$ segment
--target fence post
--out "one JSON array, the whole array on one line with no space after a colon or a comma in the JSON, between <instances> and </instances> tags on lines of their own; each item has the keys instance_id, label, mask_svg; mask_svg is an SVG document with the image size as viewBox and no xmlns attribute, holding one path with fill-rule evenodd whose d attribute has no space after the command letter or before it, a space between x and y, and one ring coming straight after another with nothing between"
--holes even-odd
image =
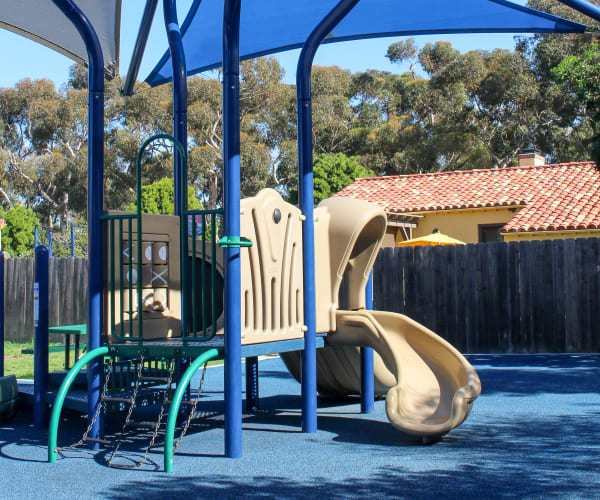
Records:
<instances>
[{"instance_id":1,"label":"fence post","mask_svg":"<svg viewBox=\"0 0 600 500\"><path fill-rule=\"evenodd\" d=\"M47 426L48 418L48 408L45 401L45 395L48 389L49 368L48 351L48 302L49 250L43 244L35 248L34 298L33 296L35 333L34 342L34 424L36 429L42 429Z\"/></svg>"},{"instance_id":2,"label":"fence post","mask_svg":"<svg viewBox=\"0 0 600 500\"><path fill-rule=\"evenodd\" d=\"M71 257L75 257L75 229L73 225L71 225Z\"/></svg>"},{"instance_id":3,"label":"fence post","mask_svg":"<svg viewBox=\"0 0 600 500\"><path fill-rule=\"evenodd\" d=\"M0 377L4 377L4 343L5 339L4 322L4 257L4 252L0 251Z\"/></svg>"},{"instance_id":4,"label":"fence post","mask_svg":"<svg viewBox=\"0 0 600 500\"><path fill-rule=\"evenodd\" d=\"M361 413L365 414L373 411L374 407L374 377L373 354L373 349L370 347L361 347ZM366 309L373 310L373 273L371 269L366 288Z\"/></svg>"}]
</instances>

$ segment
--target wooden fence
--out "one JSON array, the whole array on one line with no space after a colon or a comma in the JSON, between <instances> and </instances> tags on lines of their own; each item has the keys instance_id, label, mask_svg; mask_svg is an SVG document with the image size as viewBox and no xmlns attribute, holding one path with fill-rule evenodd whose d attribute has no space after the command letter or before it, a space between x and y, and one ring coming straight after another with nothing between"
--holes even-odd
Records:
<instances>
[{"instance_id":1,"label":"wooden fence","mask_svg":"<svg viewBox=\"0 0 600 500\"><path fill-rule=\"evenodd\" d=\"M437 247L387 248L380 252L374 268L374 301L376 309L403 313L422 323L449 341L463 352L600 352L600 238L570 240L557 240ZM50 258L49 284L50 325L85 323L87 317L87 258ZM7 259L5 273L5 340L30 341L33 337L33 259Z\"/></svg>"},{"instance_id":2,"label":"wooden fence","mask_svg":"<svg viewBox=\"0 0 600 500\"><path fill-rule=\"evenodd\" d=\"M87 258L50 258L49 263L49 326L85 323L87 319ZM33 300L34 258L5 259L5 341L26 342L33 340Z\"/></svg>"},{"instance_id":3,"label":"wooden fence","mask_svg":"<svg viewBox=\"0 0 600 500\"><path fill-rule=\"evenodd\" d=\"M394 248L386 248L380 252L374 268L374 309L395 311L408 315L448 340L461 351L474 353L513 352L600 352L600 238L490 243L476 245Z\"/></svg>"}]
</instances>

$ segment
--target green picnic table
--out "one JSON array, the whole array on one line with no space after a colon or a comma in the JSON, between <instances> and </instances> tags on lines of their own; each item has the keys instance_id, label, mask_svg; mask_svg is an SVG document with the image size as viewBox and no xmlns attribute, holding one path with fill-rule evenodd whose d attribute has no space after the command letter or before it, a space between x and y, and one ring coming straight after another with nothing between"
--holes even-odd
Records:
<instances>
[{"instance_id":1,"label":"green picnic table","mask_svg":"<svg viewBox=\"0 0 600 500\"><path fill-rule=\"evenodd\" d=\"M65 370L69 370L70 366L70 356L71 336L74 336L75 356L75 361L79 359L80 342L81 336L87 336L87 324L79 324L77 325L69 325L49 327L48 331L50 335L64 335L65 339Z\"/></svg>"}]
</instances>

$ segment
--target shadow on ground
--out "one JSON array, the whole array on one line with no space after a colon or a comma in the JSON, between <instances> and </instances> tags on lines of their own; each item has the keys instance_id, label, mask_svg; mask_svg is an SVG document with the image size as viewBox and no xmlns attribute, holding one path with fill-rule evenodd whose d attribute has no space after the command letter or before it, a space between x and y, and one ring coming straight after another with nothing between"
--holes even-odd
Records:
<instances>
[{"instance_id":1,"label":"shadow on ground","mask_svg":"<svg viewBox=\"0 0 600 500\"><path fill-rule=\"evenodd\" d=\"M233 479L224 474L207 477L175 477L163 475L154 482L132 480L114 487L105 494L110 498L119 499L130 498L132 492L142 498L180 498L184 496L195 498L326 498L331 499L355 497L360 498L388 497L399 498L506 498L598 497L600 461L597 453L587 453L590 443L597 443L600 438L596 415L589 414L587 419L565 417L559 420L520 421L496 424L492 430L487 425L470 427L469 434L475 439L467 440L467 435L454 435L429 449L439 448L452 462L457 458L452 450L462 449L462 457L470 457L469 463L455 464L447 468L422 463L418 466L425 470L416 472L409 465L380 467L367 477L335 479L330 458L324 461L323 474L300 481L295 479L294 468L302 469L301 465L290 463L291 477L260 475Z\"/></svg>"},{"instance_id":2,"label":"shadow on ground","mask_svg":"<svg viewBox=\"0 0 600 500\"><path fill-rule=\"evenodd\" d=\"M261 411L244 416L244 429L249 432L251 442L260 448L259 459L252 472L240 470L245 461L225 460L214 467L220 472L205 476L199 464L197 477L162 474L120 476L101 495L110 498L200 498L313 498L323 496L332 499L354 497L435 498L506 498L597 497L600 490L600 414L597 403L600 390L600 356L470 356L482 380L483 394L471 417L437 444L425 447L394 431L380 409L376 416L358 414L358 398L352 398L344 402L319 399L318 456L307 454L312 438L284 441L292 446L302 443L304 452L291 449L271 449L269 440L275 437L300 432L300 397L296 395L269 396L261 399ZM0 459L27 462L43 462L12 456L6 450L10 445L46 447L47 431L34 430L30 411L21 411L17 419L0 424ZM191 425L189 436L201 442L210 431L223 426L223 403L217 390L214 397L205 397L199 407L205 415ZM86 426L86 417L65 410L60 427L59 444L77 442ZM152 432L145 431L122 442L121 451L142 456ZM181 470L195 470L194 456L221 460L221 455L183 452L175 457L187 466ZM68 457L88 457L104 466L108 451L70 451ZM282 378L290 378L284 371L264 370L261 375L266 387L271 379L278 388ZM125 418L122 413L108 420L107 436L115 439ZM269 464L280 461L289 462L289 474L269 474ZM152 420L156 415L156 406L136 410L138 420ZM162 453L154 451L146 470L162 470ZM358 477L350 477L345 461L365 462ZM550 403L539 399L540 394L551 396ZM70 467L69 458L62 462Z\"/></svg>"}]
</instances>

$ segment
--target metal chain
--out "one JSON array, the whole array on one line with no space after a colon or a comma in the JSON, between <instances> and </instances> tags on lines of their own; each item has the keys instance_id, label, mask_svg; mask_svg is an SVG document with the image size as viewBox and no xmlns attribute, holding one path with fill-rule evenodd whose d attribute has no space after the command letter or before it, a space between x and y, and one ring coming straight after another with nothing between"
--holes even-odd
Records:
<instances>
[{"instance_id":1,"label":"metal chain","mask_svg":"<svg viewBox=\"0 0 600 500\"><path fill-rule=\"evenodd\" d=\"M55 452L62 454L62 452L68 450L76 448L82 445L86 441L88 436L97 420L105 404L104 400L107 389L111 375L113 359L112 360L112 356L109 360L102 392L100 396L100 400L92 419L81 439L77 442L71 445L64 447L56 449Z\"/></svg>"},{"instance_id":2,"label":"metal chain","mask_svg":"<svg viewBox=\"0 0 600 500\"><path fill-rule=\"evenodd\" d=\"M196 411L196 407L199 401L207 369L208 362L206 362L203 367L203 371L200 382L198 388L196 397L193 403L192 408L183 428L182 432L179 437L174 446L173 453L174 455L178 447L189 428L192 420Z\"/></svg>"},{"instance_id":3,"label":"metal chain","mask_svg":"<svg viewBox=\"0 0 600 500\"><path fill-rule=\"evenodd\" d=\"M131 399L131 400L127 415L119 436L118 440L107 462L108 466L113 466L112 462L124 438L125 431L129 424L135 403L139 386L144 359L144 355L141 354L139 362L135 384Z\"/></svg>"},{"instance_id":4,"label":"metal chain","mask_svg":"<svg viewBox=\"0 0 600 500\"><path fill-rule=\"evenodd\" d=\"M173 357L171 360L169 375L163 401L161 406L159 415L156 423L154 429L151 439L145 451L143 459L138 463L136 463L135 467L136 469L142 467L146 463L149 453L157 438L162 421L164 415L167 402L168 402L170 393L173 376L175 369L175 361Z\"/></svg>"}]
</instances>

